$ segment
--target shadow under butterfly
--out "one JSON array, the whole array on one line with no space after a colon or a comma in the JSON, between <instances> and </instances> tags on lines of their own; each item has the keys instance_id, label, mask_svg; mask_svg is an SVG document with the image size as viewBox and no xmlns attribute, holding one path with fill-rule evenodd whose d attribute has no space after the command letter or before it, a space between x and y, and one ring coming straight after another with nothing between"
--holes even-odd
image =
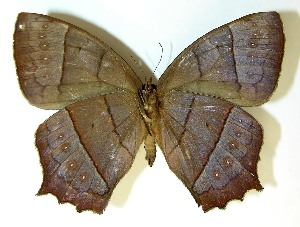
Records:
<instances>
[{"instance_id":1,"label":"shadow under butterfly","mask_svg":"<svg viewBox=\"0 0 300 227\"><path fill-rule=\"evenodd\" d=\"M24 94L31 104L42 109L61 109L38 127L36 134L36 143L43 168L44 179L38 194L52 193L62 202L69 202L75 205L78 211L89 210L100 213L105 209L115 187L119 181L129 170L140 146L144 142L147 161L151 167L155 160L155 143L160 147L170 168L189 190L198 204L205 211L215 207L224 208L231 199L241 199L249 189L263 190L257 175L257 164L262 143L262 129L259 123L239 106L258 106L267 101L276 87L281 67L284 49L284 37L282 23L277 12L263 12L246 16L218 28L199 38L181 53L166 70L155 86L150 80L144 85L127 63L108 46L83 30L63 21L48 16L29 13L20 13L17 19L14 36L14 54L20 86Z\"/></svg>"}]
</instances>

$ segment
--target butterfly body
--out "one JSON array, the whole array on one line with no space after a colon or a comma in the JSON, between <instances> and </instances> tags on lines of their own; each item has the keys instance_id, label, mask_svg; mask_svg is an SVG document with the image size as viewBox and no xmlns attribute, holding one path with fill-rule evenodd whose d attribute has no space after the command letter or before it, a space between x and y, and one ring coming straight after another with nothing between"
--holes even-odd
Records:
<instances>
[{"instance_id":1,"label":"butterfly body","mask_svg":"<svg viewBox=\"0 0 300 227\"><path fill-rule=\"evenodd\" d=\"M148 134L145 139L146 160L148 161L149 166L152 166L155 160L156 154L155 142L154 135L153 126L157 120L157 119L159 115L158 108L159 104L158 102L156 89L156 85L152 84L152 80L150 77L150 79L144 86L143 84L142 90L139 90L140 100L140 108L141 116L142 114L146 127L147 125Z\"/></svg>"}]
</instances>

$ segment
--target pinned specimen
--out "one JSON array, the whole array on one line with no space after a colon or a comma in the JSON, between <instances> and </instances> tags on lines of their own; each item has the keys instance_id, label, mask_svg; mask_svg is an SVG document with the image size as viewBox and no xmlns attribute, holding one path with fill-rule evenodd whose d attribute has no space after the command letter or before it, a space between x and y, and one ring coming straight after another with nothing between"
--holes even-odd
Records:
<instances>
[{"instance_id":1,"label":"pinned specimen","mask_svg":"<svg viewBox=\"0 0 300 227\"><path fill-rule=\"evenodd\" d=\"M155 143L160 147L170 168L189 190L198 204L205 211L215 207L224 208L231 199L242 199L246 191L251 189L262 190L257 173L257 163L262 142L262 130L260 124L249 114L238 106L258 106L267 101L276 87L280 71L284 48L284 38L282 24L278 12L268 12L248 15L218 28L201 37L184 50L167 69L158 81L157 85L151 84L151 78L144 85L126 62L103 42L73 25L48 16L29 13L20 13L17 19L14 36L14 53L20 86L24 94L32 105L45 109L58 109L60 110L39 126L36 133L36 143L43 168L43 182L38 194L52 193L62 202L69 202L75 205L78 210L91 210L101 214L106 207L114 189L119 181L130 169L138 149L144 141L147 161L151 167L155 159Z\"/></svg>"}]
</instances>

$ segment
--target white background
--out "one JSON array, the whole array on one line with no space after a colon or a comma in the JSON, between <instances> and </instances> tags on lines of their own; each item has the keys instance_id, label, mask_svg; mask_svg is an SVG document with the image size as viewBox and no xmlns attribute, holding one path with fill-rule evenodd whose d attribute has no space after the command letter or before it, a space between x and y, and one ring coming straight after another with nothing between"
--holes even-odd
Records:
<instances>
[{"instance_id":1,"label":"white background","mask_svg":"<svg viewBox=\"0 0 300 227\"><path fill-rule=\"evenodd\" d=\"M156 0L150 1L134 0L118 1L114 0L80 1L21 1L13 0L1 2L0 26L1 30L0 43L0 95L1 99L0 124L1 141L0 160L0 226L14 226L18 224L24 226L132 226L221 226L300 226L300 106L300 73L299 69L300 41L300 0L258 0L252 1L194 0ZM246 109L263 125L265 138L261 153L261 160L258 165L258 171L264 190L260 193L253 191L247 193L243 202L237 201L230 202L225 210L214 209L206 214L198 207L188 191L169 169L160 151L153 167L148 167L144 158L144 149L139 152L132 168L116 188L109 204L103 215L98 215L91 212L77 213L73 205L67 204L59 205L56 198L51 195L35 197L42 181L42 172L37 152L34 145L34 133L38 125L53 113L33 107L27 102L20 91L15 70L12 50L14 23L18 13L22 11L46 14L58 17L83 28L102 39L126 60L140 74L138 67L131 58L130 54L139 62L146 75L151 75L161 55L160 41L164 48L163 59L156 73L157 79L181 51L200 36L216 27L250 13L277 10L282 16L286 38L285 54L279 86L269 102L260 107Z\"/></svg>"}]
</instances>

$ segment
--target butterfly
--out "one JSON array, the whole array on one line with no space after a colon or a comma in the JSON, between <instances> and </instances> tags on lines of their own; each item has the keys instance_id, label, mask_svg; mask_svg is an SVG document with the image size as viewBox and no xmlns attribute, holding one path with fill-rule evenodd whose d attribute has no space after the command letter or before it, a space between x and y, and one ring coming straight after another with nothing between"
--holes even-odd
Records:
<instances>
[{"instance_id":1,"label":"butterfly","mask_svg":"<svg viewBox=\"0 0 300 227\"><path fill-rule=\"evenodd\" d=\"M78 211L90 210L101 214L107 206L114 189L120 180L129 170L140 146L144 143L148 165L153 166L156 154L156 143L160 147L171 170L183 183L203 210L207 211L215 207L224 208L230 200L237 199L241 200L246 192L251 189L262 190L262 186L258 178L257 167L263 134L260 124L239 106L257 106L267 102L277 85L284 51L284 37L281 19L277 12L262 12L245 16L211 31L197 40L180 53L154 85L150 79L144 84L125 61L105 43L83 30L71 24L49 16L31 13L20 13L16 21L14 37L14 55L20 87L26 97L32 105L45 109L60 109L39 126L36 132L36 144L43 169L43 181L38 195L52 193L61 202L68 202L75 205Z\"/></svg>"}]
</instances>

